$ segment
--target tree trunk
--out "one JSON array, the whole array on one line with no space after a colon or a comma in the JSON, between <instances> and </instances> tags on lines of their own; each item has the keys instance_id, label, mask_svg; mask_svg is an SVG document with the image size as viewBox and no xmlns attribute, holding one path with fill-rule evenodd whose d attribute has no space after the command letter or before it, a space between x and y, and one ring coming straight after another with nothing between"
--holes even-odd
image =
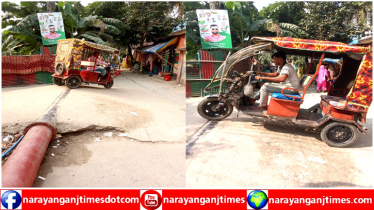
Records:
<instances>
[{"instance_id":1,"label":"tree trunk","mask_svg":"<svg viewBox=\"0 0 374 210\"><path fill-rule=\"evenodd\" d=\"M210 9L213 10L215 9L219 9L220 3L221 2L215 1L211 2L209 2Z\"/></svg>"},{"instance_id":2,"label":"tree trunk","mask_svg":"<svg viewBox=\"0 0 374 210\"><path fill-rule=\"evenodd\" d=\"M138 48L142 49L145 39L145 33L143 33L141 34L141 38L140 47Z\"/></svg>"},{"instance_id":3,"label":"tree trunk","mask_svg":"<svg viewBox=\"0 0 374 210\"><path fill-rule=\"evenodd\" d=\"M131 62L133 66L134 62L134 61L131 48L130 44L127 44L128 50L128 52L131 58Z\"/></svg>"},{"instance_id":4,"label":"tree trunk","mask_svg":"<svg viewBox=\"0 0 374 210\"><path fill-rule=\"evenodd\" d=\"M46 3L47 11L48 13L55 12L55 8L56 2L51 1L47 1Z\"/></svg>"}]
</instances>

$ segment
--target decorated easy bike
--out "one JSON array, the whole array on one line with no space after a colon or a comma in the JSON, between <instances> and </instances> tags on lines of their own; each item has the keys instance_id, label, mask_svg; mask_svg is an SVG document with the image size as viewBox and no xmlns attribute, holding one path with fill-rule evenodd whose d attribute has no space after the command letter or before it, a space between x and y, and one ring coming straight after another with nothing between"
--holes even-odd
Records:
<instances>
[{"instance_id":1,"label":"decorated easy bike","mask_svg":"<svg viewBox=\"0 0 374 210\"><path fill-rule=\"evenodd\" d=\"M210 95L198 104L198 111L201 116L209 120L222 120L231 114L234 107L239 111L248 115L268 118L282 123L286 122L296 125L306 126L306 130L320 131L322 140L330 146L339 147L348 147L355 143L358 139L359 132L366 133L365 126L368 109L372 101L372 49L368 47L351 46L343 43L315 40L298 39L286 37L255 37L250 40L255 44L236 52L232 55L228 55L224 63L218 68L211 81L205 88L204 92L210 92L214 89L219 88L218 94ZM314 74L309 74L313 61L310 64L308 72L303 76L300 82L301 89L284 88L281 93L273 93L267 110L250 109L254 102L250 98L253 94L252 85L256 83L255 72L240 67L239 63L243 61L253 62L253 57L265 51L283 51L288 55L308 56L312 59L319 57L319 64ZM318 103L306 109L300 108L307 90L317 75L324 58L343 58L343 63L341 71L332 85L327 95L322 95ZM282 93L287 89L291 89L300 92L296 95L290 95ZM227 90L222 92L225 84ZM218 81L219 85L213 86Z\"/></svg>"},{"instance_id":2,"label":"decorated easy bike","mask_svg":"<svg viewBox=\"0 0 374 210\"><path fill-rule=\"evenodd\" d=\"M108 89L112 87L114 83L113 79L122 74L119 70L116 70L109 66L100 68L101 71L97 71L98 60L99 54L107 55L112 54L118 54L119 52L117 49L83 40L75 39L64 39L58 41L55 64L55 73L52 75L54 84L61 86L65 85L72 89L78 88L82 83L89 84L91 83L101 85Z\"/></svg>"}]
</instances>

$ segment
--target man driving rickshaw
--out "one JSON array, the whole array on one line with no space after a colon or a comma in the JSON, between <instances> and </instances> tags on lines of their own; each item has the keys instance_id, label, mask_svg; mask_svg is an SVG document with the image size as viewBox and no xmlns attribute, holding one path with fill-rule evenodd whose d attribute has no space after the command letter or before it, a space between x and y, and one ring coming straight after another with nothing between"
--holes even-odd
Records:
<instances>
[{"instance_id":1,"label":"man driving rickshaw","mask_svg":"<svg viewBox=\"0 0 374 210\"><path fill-rule=\"evenodd\" d=\"M307 131L320 131L322 140L330 146L339 147L348 147L352 145L358 140L359 132L366 133L364 125L369 107L372 101L372 48L355 46L342 43L318 40L299 39L288 37L254 37L250 40L255 44L229 55L213 76L209 84L204 89L205 93L218 88L218 92L208 96L198 105L198 113L203 117L209 120L222 120L232 114L234 106L241 113L253 116L266 118L283 123L289 123L294 125L305 126ZM258 76L253 70L254 58L266 52L283 51L289 55L305 56L311 59L307 72L302 76L300 83L296 84L296 78L290 86L283 87L280 92L270 91L266 87L262 90L267 90L262 99L266 98L267 92L274 92L270 96L270 102L266 111L252 108L254 104L250 97L254 94L253 86L260 79L276 82L286 81L289 76L280 76L273 78ZM327 95L321 95L321 100L306 109L301 107L309 87L321 69L324 58L335 59L342 59L342 66ZM277 65L284 65L284 56L278 63L275 59ZM318 57L318 65L314 64L313 60ZM220 85L210 86L218 81ZM253 64L249 66L245 64L249 62ZM291 89L295 93L290 95ZM260 105L267 105L263 101ZM264 74L268 76L277 74ZM245 66L250 68L240 68Z\"/></svg>"},{"instance_id":2,"label":"man driving rickshaw","mask_svg":"<svg viewBox=\"0 0 374 210\"><path fill-rule=\"evenodd\" d=\"M120 54L117 49L83 40L75 39L63 39L58 41L55 64L55 72L53 75L53 81L57 86L65 85L72 89L77 88L81 85L82 81L87 84L92 83L102 85L106 88L111 88L114 82L113 79L122 74L109 66L102 68L96 66L99 64L110 65L107 63L102 61L98 58L100 54Z\"/></svg>"}]
</instances>

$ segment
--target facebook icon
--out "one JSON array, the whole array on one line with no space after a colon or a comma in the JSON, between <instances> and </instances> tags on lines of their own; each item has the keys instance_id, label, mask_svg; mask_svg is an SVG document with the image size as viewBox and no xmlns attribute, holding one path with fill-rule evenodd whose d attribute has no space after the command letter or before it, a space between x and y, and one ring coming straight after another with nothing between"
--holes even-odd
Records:
<instances>
[{"instance_id":1,"label":"facebook icon","mask_svg":"<svg viewBox=\"0 0 374 210\"><path fill-rule=\"evenodd\" d=\"M20 193L22 192L19 190L15 191L11 191L1 190L1 200L2 208L0 209L21 209L21 207L22 199Z\"/></svg>"}]
</instances>

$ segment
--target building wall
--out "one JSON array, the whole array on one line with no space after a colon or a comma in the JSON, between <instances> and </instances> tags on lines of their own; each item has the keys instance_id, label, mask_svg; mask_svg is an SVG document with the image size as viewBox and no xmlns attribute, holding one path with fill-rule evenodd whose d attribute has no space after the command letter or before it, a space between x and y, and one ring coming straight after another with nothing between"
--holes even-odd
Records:
<instances>
[{"instance_id":1,"label":"building wall","mask_svg":"<svg viewBox=\"0 0 374 210\"><path fill-rule=\"evenodd\" d=\"M185 62L186 58L185 59L186 55L185 50L175 50L176 55L178 52L179 54L179 56L178 63L174 63L174 69L173 73L176 74L177 74L177 82L180 81L180 84L185 84L186 82L186 66Z\"/></svg>"}]
</instances>

